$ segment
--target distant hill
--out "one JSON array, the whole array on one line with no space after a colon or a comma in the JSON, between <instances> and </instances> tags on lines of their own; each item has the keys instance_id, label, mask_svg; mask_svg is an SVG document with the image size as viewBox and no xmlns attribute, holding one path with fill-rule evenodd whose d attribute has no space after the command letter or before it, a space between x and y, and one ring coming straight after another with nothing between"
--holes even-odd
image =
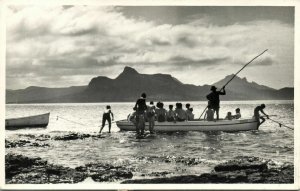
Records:
<instances>
[{"instance_id":1,"label":"distant hill","mask_svg":"<svg viewBox=\"0 0 300 191\"><path fill-rule=\"evenodd\" d=\"M53 100L57 99L61 99L61 98L70 96L83 91L86 89L86 86L76 86L64 88L49 88L43 87L31 86L25 89L15 90L6 90L6 103L39 103L56 102ZM71 103L74 100L70 100Z\"/></svg>"},{"instance_id":2,"label":"distant hill","mask_svg":"<svg viewBox=\"0 0 300 191\"><path fill-rule=\"evenodd\" d=\"M30 87L22 90L6 90L6 103L35 103L72 102L103 102L126 101L134 101L139 97L142 92L146 92L148 96L148 100L175 101L195 101L206 100L205 96L210 92L210 85L199 86L184 84L170 75L166 74L140 74L134 69L129 67L125 67L122 73L117 78L113 79L107 78L109 77L100 76L93 78L87 86L76 86L65 88ZM278 90L252 82L248 82L246 78L241 79L237 75L226 88L227 95L222 97L223 100L244 100L267 99L282 99L286 100L294 98L294 88L285 88ZM214 85L220 88L230 79L232 78L232 74L213 84Z\"/></svg>"}]
</instances>

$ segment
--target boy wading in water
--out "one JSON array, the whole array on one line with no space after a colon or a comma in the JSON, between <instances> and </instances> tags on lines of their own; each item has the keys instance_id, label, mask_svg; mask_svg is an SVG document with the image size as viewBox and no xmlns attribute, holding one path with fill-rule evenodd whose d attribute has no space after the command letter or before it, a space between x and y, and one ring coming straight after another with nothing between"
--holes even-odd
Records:
<instances>
[{"instance_id":1,"label":"boy wading in water","mask_svg":"<svg viewBox=\"0 0 300 191\"><path fill-rule=\"evenodd\" d=\"M105 125L106 120L108 121L109 127L109 133L111 133L111 119L114 120L114 116L112 112L111 113L111 108L108 104L108 106L106 106L106 109L103 114L102 121L102 126L99 132L100 133L101 133Z\"/></svg>"},{"instance_id":2,"label":"boy wading in water","mask_svg":"<svg viewBox=\"0 0 300 191\"><path fill-rule=\"evenodd\" d=\"M265 104L261 104L261 105L256 107L254 110L254 116L257 122L258 122L257 127L258 129L259 127L259 126L265 122L265 119L262 115L261 117L259 112L263 113L267 118L268 120L269 118L269 116L262 110L266 108ZM261 119L262 121L259 120Z\"/></svg>"}]
</instances>

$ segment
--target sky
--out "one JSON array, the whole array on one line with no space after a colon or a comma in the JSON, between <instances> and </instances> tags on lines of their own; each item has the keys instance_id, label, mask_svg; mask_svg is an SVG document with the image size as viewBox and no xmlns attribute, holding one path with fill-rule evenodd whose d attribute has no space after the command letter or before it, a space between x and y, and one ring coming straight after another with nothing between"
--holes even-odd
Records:
<instances>
[{"instance_id":1,"label":"sky","mask_svg":"<svg viewBox=\"0 0 300 191\"><path fill-rule=\"evenodd\" d=\"M93 77L104 76L115 78L122 72L126 65L135 68L138 72L148 74L159 73L170 74L182 82L188 84L202 85L215 83L228 75L235 73L254 57L267 49L269 50L244 69L239 76L276 89L294 86L294 7L235 7L171 6L90 6L78 5L74 6L17 5L7 7L6 22L6 89L21 89L31 86L54 87L63 87L87 85Z\"/></svg>"}]
</instances>

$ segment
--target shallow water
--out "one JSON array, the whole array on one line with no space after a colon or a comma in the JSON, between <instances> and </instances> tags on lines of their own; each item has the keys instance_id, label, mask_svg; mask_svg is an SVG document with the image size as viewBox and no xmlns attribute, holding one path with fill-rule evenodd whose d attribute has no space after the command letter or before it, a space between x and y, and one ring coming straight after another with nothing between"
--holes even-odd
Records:
<instances>
[{"instance_id":1,"label":"shallow water","mask_svg":"<svg viewBox=\"0 0 300 191\"><path fill-rule=\"evenodd\" d=\"M140 178L144 175L148 175L154 172L167 172L167 176L190 174L198 174L211 171L214 165L239 155L250 156L255 156L273 160L278 163L289 162L293 163L294 157L294 132L268 120L258 131L238 132L233 133L219 132L190 132L160 133L152 137L146 139L136 140L134 132L121 132L113 122L111 135L105 132L102 139L88 138L81 140L60 141L56 140L48 140L49 147L25 147L7 148L5 153L16 153L34 157L40 157L52 163L67 166L74 167L90 163L100 162L118 165L124 165L134 170L134 174L135 178ZM32 139L29 135L33 135L37 136L44 134L52 136L68 134L74 132L93 134L97 134L101 120L102 113L107 103L74 103L70 104L16 104L6 105L6 118L19 117L50 112L50 121L47 129L27 129L11 131L6 130L6 140L28 140ZM252 117L254 107L262 103L267 105L265 112L269 114L276 114L277 116L271 118L293 127L294 123L294 106L293 101L243 101L227 102L223 101L221 107L220 116L224 118L228 111L234 112L235 108L241 108L242 117L247 118ZM133 103L109 103L115 116L115 120L120 120L126 118L128 114L132 111ZM206 102L190 102L197 118L206 106ZM109 129L106 125L104 132ZM187 164L192 161L191 165ZM170 103L165 103L166 106Z\"/></svg>"}]
</instances>

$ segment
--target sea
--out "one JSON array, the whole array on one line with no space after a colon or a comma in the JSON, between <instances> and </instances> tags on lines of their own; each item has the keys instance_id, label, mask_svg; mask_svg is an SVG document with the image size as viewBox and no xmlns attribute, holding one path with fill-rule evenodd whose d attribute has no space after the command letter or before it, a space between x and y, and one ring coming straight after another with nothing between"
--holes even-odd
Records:
<instances>
[{"instance_id":1,"label":"sea","mask_svg":"<svg viewBox=\"0 0 300 191\"><path fill-rule=\"evenodd\" d=\"M134 178L147 178L154 174L156 177L165 176L197 175L211 171L216 164L232 159L237 156L253 156L271 160L280 165L286 162L294 163L294 131L284 127L280 127L277 123L268 120L256 131L234 132L186 132L160 133L145 139L136 139L135 132L120 131L116 124L112 122L112 133L107 133L108 125L103 130L103 138L99 139L92 137L68 141L51 139L44 141L50 146L46 147L37 147L33 146L6 148L5 152L25 155L29 157L40 157L50 163L74 168L90 163L104 163L129 167L134 170ZM102 115L106 105L110 105L115 117L115 121L125 119L133 110L134 102L127 103L64 103L42 104L6 104L6 118L13 118L39 114L50 112L50 120L47 128L42 128L15 130L5 130L5 139L10 141L25 140L37 140L37 137L48 135L52 137L68 135L72 133L98 135L102 119ZM242 118L251 118L255 107L263 103L266 104L265 112L270 115L275 115L270 118L294 128L294 100L256 100L254 101L221 101L220 115L223 119L230 110L234 114L236 107L241 109ZM190 103L196 118L198 118L206 106L207 102L196 101L198 102L182 102L183 104ZM175 102L164 102L166 109L170 103L175 106Z\"/></svg>"}]
</instances>

